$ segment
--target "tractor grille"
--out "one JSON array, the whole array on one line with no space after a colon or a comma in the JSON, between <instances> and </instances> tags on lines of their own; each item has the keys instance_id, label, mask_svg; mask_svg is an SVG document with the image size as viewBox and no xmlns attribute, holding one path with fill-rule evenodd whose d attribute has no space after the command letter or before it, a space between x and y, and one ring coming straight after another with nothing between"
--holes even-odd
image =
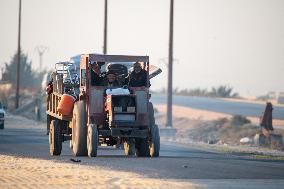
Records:
<instances>
[{"instance_id":1,"label":"tractor grille","mask_svg":"<svg viewBox=\"0 0 284 189\"><path fill-rule=\"evenodd\" d=\"M116 121L135 121L135 115L133 114L115 114L113 120Z\"/></svg>"}]
</instances>

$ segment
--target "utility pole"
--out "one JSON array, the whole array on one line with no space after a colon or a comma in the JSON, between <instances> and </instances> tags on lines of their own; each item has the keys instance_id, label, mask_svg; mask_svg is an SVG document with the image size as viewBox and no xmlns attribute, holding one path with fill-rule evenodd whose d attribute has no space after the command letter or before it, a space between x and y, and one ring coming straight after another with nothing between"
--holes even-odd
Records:
<instances>
[{"instance_id":1,"label":"utility pole","mask_svg":"<svg viewBox=\"0 0 284 189\"><path fill-rule=\"evenodd\" d=\"M20 81L20 67L21 51L21 44L20 46L21 38L21 0L19 0L19 10L18 27L18 41L17 58L16 75L16 91L15 106L16 110L19 106L19 97Z\"/></svg>"},{"instance_id":2,"label":"utility pole","mask_svg":"<svg viewBox=\"0 0 284 189\"><path fill-rule=\"evenodd\" d=\"M39 72L43 71L42 70L42 57L44 53L48 50L48 47L44 46L40 46L36 47L36 49L39 55Z\"/></svg>"},{"instance_id":3,"label":"utility pole","mask_svg":"<svg viewBox=\"0 0 284 189\"><path fill-rule=\"evenodd\" d=\"M174 0L170 0L170 19L169 38L169 47L168 66L168 80L167 99L167 118L166 127L172 128L172 85L173 79L172 81L173 65L173 26L174 4Z\"/></svg>"},{"instance_id":4,"label":"utility pole","mask_svg":"<svg viewBox=\"0 0 284 189\"><path fill-rule=\"evenodd\" d=\"M107 20L108 12L107 14L108 8L108 0L105 0L104 13L104 40L103 53L106 54L107 54Z\"/></svg>"}]
</instances>

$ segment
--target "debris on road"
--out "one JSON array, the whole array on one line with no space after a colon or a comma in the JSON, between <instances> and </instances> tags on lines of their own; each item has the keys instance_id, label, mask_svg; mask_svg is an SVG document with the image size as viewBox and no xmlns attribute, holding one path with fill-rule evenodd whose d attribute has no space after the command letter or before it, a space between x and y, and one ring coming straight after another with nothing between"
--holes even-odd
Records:
<instances>
[{"instance_id":1,"label":"debris on road","mask_svg":"<svg viewBox=\"0 0 284 189\"><path fill-rule=\"evenodd\" d=\"M75 159L71 158L70 161L78 163L78 162L82 162L81 161L80 159Z\"/></svg>"}]
</instances>

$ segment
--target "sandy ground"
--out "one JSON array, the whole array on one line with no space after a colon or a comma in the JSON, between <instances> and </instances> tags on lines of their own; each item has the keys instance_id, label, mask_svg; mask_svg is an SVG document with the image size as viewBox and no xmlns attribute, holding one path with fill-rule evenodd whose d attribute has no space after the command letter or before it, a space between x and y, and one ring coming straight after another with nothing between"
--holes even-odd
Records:
<instances>
[{"instance_id":1,"label":"sandy ground","mask_svg":"<svg viewBox=\"0 0 284 189\"><path fill-rule=\"evenodd\" d=\"M170 188L184 188L188 189L195 188L236 188L240 189L245 188L271 188L269 189L280 188L284 185L284 180L266 179L217 179L194 179L190 180L182 179L177 180L169 179L151 179L135 173L119 171L114 171L104 167L85 165L68 163L63 160L43 160L28 158L8 156L0 155L0 161L1 165L0 170L0 188L31 189L31 188L40 189L53 188L51 189L64 188L76 188L80 189L89 188L120 188L124 189L141 188Z\"/></svg>"},{"instance_id":2,"label":"sandy ground","mask_svg":"<svg viewBox=\"0 0 284 189\"><path fill-rule=\"evenodd\" d=\"M55 160L43 160L28 158L0 155L0 165L1 163L0 172L0 188L78 188L169 188L173 187L184 188L194 188L199 185L191 183L187 180L152 179L135 173L111 170L110 168L97 166L92 163L92 165L71 163L61 159Z\"/></svg>"}]
</instances>

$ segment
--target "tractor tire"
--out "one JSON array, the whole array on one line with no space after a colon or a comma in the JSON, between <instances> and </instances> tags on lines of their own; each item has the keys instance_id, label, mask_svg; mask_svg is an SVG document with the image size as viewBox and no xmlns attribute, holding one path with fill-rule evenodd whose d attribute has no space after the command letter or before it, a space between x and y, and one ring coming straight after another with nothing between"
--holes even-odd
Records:
<instances>
[{"instance_id":1,"label":"tractor tire","mask_svg":"<svg viewBox=\"0 0 284 189\"><path fill-rule=\"evenodd\" d=\"M151 129L151 137L149 141L150 155L152 157L159 157L160 145L160 138L158 125L153 125Z\"/></svg>"},{"instance_id":2,"label":"tractor tire","mask_svg":"<svg viewBox=\"0 0 284 189\"><path fill-rule=\"evenodd\" d=\"M52 120L50 125L49 138L50 150L50 154L53 156L59 155L61 154L62 146L62 141L61 126L60 121L56 119L57 120Z\"/></svg>"},{"instance_id":3,"label":"tractor tire","mask_svg":"<svg viewBox=\"0 0 284 189\"><path fill-rule=\"evenodd\" d=\"M133 138L128 138L128 139L124 141L124 151L126 156L131 156L135 155L135 139Z\"/></svg>"},{"instance_id":4,"label":"tractor tire","mask_svg":"<svg viewBox=\"0 0 284 189\"><path fill-rule=\"evenodd\" d=\"M98 134L97 125L92 124L88 126L88 133L87 142L88 156L91 157L95 157L97 156L98 144Z\"/></svg>"},{"instance_id":5,"label":"tractor tire","mask_svg":"<svg viewBox=\"0 0 284 189\"><path fill-rule=\"evenodd\" d=\"M148 109L149 115L150 133L149 141L150 155L152 157L159 157L160 145L160 138L158 125L155 124L154 110L153 105L150 101Z\"/></svg>"},{"instance_id":6,"label":"tractor tire","mask_svg":"<svg viewBox=\"0 0 284 189\"><path fill-rule=\"evenodd\" d=\"M74 156L85 156L88 154L87 147L87 115L84 101L79 101L74 104L72 123L72 140L73 148L72 148Z\"/></svg>"},{"instance_id":7,"label":"tractor tire","mask_svg":"<svg viewBox=\"0 0 284 189\"><path fill-rule=\"evenodd\" d=\"M71 140L69 140L69 146L72 151L73 149L73 140L72 127L73 124L72 119L69 123L69 127L71 127Z\"/></svg>"},{"instance_id":8,"label":"tractor tire","mask_svg":"<svg viewBox=\"0 0 284 189\"><path fill-rule=\"evenodd\" d=\"M150 101L148 106L149 120L149 125L151 126L155 125L154 109L153 105Z\"/></svg>"},{"instance_id":9,"label":"tractor tire","mask_svg":"<svg viewBox=\"0 0 284 189\"><path fill-rule=\"evenodd\" d=\"M148 157L150 156L149 143L147 138L136 138L135 142L136 150L136 156L139 157Z\"/></svg>"},{"instance_id":10,"label":"tractor tire","mask_svg":"<svg viewBox=\"0 0 284 189\"><path fill-rule=\"evenodd\" d=\"M0 125L0 129L4 129L4 123L3 123L1 124Z\"/></svg>"}]
</instances>

